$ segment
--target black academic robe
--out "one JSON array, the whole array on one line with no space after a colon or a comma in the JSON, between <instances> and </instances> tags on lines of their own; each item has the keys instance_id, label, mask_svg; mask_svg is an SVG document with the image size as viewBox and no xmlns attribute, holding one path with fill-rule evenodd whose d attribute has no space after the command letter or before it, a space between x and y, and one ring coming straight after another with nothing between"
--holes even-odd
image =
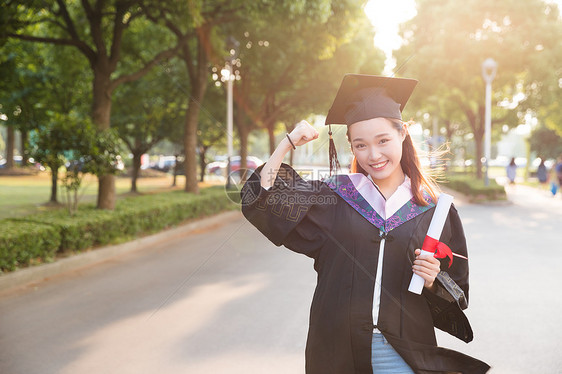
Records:
<instances>
[{"instance_id":1,"label":"black academic robe","mask_svg":"<svg viewBox=\"0 0 562 374\"><path fill-rule=\"evenodd\" d=\"M449 269L447 260L442 262L442 270L437 294L424 289L422 296L407 291L412 275L411 266L416 248L421 248L436 204L423 207L418 206L412 201L391 220L381 221L366 213L358 195L351 193L352 199L342 197L333 178L330 183L318 181L305 181L290 167L283 164L273 187L267 191L260 186L259 168L249 179L242 190L242 211L246 218L276 245L280 245L313 258L317 277L317 283L311 307L306 352L306 373L311 374L332 374L372 373L371 358L371 345L373 330L372 307L377 264L381 238L385 237L381 298L377 327L393 347L416 373L485 373L490 367L485 363L461 353L437 347L434 326L441 328L466 341L472 340L472 331L460 307L468 300L468 265L466 260L457 258ZM466 244L461 222L456 210L453 206L450 211L440 240L449 246L453 252L466 256Z\"/></svg>"}]
</instances>

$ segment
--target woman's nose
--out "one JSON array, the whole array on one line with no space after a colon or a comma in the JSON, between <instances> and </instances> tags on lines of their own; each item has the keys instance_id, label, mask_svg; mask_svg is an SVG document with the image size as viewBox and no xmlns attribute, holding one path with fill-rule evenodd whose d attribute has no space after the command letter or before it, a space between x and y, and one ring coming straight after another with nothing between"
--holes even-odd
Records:
<instances>
[{"instance_id":1,"label":"woman's nose","mask_svg":"<svg viewBox=\"0 0 562 374\"><path fill-rule=\"evenodd\" d=\"M377 147L370 147L369 152L369 160L372 161L377 161L380 157L380 153Z\"/></svg>"}]
</instances>

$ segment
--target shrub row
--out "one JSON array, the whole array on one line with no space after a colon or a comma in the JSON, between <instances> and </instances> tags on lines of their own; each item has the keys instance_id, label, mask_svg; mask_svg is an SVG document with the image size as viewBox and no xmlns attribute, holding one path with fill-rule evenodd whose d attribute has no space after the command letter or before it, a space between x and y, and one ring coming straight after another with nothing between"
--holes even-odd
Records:
<instances>
[{"instance_id":1,"label":"shrub row","mask_svg":"<svg viewBox=\"0 0 562 374\"><path fill-rule=\"evenodd\" d=\"M0 273L7 270L13 270L23 264L27 265L36 262L49 261L53 259L61 242L61 232L55 227L45 224L30 222L17 222L3 219L0 223L1 227L0 238Z\"/></svg>"},{"instance_id":2,"label":"shrub row","mask_svg":"<svg viewBox=\"0 0 562 374\"><path fill-rule=\"evenodd\" d=\"M50 211L16 219L7 219L0 221L0 272L8 271L37 262L51 261L57 253L78 251L97 246L124 241L143 234L156 232L187 220L201 217L227 210L235 209L239 206L231 202L222 188L207 188L198 195L187 194L179 191L125 198L118 201L114 211L97 210L92 206L84 206L71 218L65 210Z\"/></svg>"},{"instance_id":3,"label":"shrub row","mask_svg":"<svg viewBox=\"0 0 562 374\"><path fill-rule=\"evenodd\" d=\"M443 185L460 192L468 196L473 201L506 200L506 195L505 188L502 186L497 184L495 180L491 179L489 181L489 186L485 186L484 181L468 175L455 175L447 177L447 182Z\"/></svg>"}]
</instances>

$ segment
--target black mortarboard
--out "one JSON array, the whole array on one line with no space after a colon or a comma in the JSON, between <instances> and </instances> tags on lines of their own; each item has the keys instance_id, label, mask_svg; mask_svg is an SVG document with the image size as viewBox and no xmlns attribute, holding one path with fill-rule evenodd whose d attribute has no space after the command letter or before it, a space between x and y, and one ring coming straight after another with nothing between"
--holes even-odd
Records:
<instances>
[{"instance_id":1,"label":"black mortarboard","mask_svg":"<svg viewBox=\"0 0 562 374\"><path fill-rule=\"evenodd\" d=\"M402 119L401 113L418 81L413 79L354 74L346 74L342 82L326 118L325 125L338 124L350 125L360 121L375 118L389 118ZM329 135L329 146L330 174L339 168L339 163L337 159L337 155L330 126Z\"/></svg>"},{"instance_id":2,"label":"black mortarboard","mask_svg":"<svg viewBox=\"0 0 562 374\"><path fill-rule=\"evenodd\" d=\"M350 74L345 75L331 107L326 118L326 125L335 124L344 124L348 125L368 119L380 117L401 119L401 113L404 107L417 83L417 80L411 79L368 75Z\"/></svg>"}]
</instances>

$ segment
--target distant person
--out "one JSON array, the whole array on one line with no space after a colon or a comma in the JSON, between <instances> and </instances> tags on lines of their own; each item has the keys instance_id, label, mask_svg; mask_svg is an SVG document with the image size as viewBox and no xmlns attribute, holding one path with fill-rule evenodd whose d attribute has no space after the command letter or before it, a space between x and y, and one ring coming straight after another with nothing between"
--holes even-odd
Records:
<instances>
[{"instance_id":1,"label":"distant person","mask_svg":"<svg viewBox=\"0 0 562 374\"><path fill-rule=\"evenodd\" d=\"M558 185L561 186L562 186L562 156L561 154L558 158L557 163L555 167L556 176L558 180Z\"/></svg>"},{"instance_id":2,"label":"distant person","mask_svg":"<svg viewBox=\"0 0 562 374\"><path fill-rule=\"evenodd\" d=\"M509 164L506 168L506 174L510 184L515 184L515 182L517 166L515 162L515 158L512 158Z\"/></svg>"},{"instance_id":3,"label":"distant person","mask_svg":"<svg viewBox=\"0 0 562 374\"><path fill-rule=\"evenodd\" d=\"M548 172L547 174L547 169L544 162L544 159L541 159L541 161L538 167L537 172L537 177L540 183L542 184L546 184L548 177L547 179Z\"/></svg>"}]
</instances>

